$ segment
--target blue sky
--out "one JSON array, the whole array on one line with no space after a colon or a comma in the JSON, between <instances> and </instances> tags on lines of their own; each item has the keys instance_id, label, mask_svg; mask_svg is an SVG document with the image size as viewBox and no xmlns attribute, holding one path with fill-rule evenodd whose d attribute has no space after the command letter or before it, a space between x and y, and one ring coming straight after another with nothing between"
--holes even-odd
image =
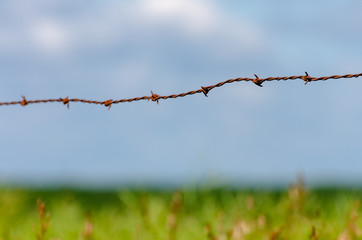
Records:
<instances>
[{"instance_id":1,"label":"blue sky","mask_svg":"<svg viewBox=\"0 0 362 240\"><path fill-rule=\"evenodd\" d=\"M213 180L238 184L292 183L297 173L302 172L309 183L328 182L362 184L362 129L359 122L362 117L361 79L345 79L311 83L306 86L300 81L276 82L265 83L263 88L243 82L214 89L206 99L202 94L159 102L136 102L113 105L110 111L101 106L72 103L69 110L59 103L0 107L0 183L62 184L90 186L100 186L129 184L172 183L183 184ZM20 100L23 94L29 99L72 97L98 100L117 99L149 95L151 90L160 95L184 92L236 77L303 75L306 70L312 77L362 72L362 28L361 1L226 1L187 0L65 1L29 1L14 0L0 2L0 101Z\"/></svg>"}]
</instances>

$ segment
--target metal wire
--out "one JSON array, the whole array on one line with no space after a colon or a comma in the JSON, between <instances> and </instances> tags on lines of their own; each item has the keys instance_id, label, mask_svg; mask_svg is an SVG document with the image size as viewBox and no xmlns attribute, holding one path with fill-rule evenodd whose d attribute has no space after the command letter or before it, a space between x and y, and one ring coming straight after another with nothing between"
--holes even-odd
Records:
<instances>
[{"instance_id":1,"label":"metal wire","mask_svg":"<svg viewBox=\"0 0 362 240\"><path fill-rule=\"evenodd\" d=\"M161 96L156 94L151 91L151 95L147 96L124 99L114 100L111 99L103 101L97 101L84 99L72 98L64 98L50 99L28 100L23 95L21 101L0 102L0 106L13 105L17 105L26 106L30 104L40 103L44 103L61 102L69 108L70 102L75 102L104 105L109 108L114 104L144 100L156 102L158 104L160 99L164 99L184 97L190 95L202 93L207 97L207 95L212 89L216 88L221 87L226 84L244 81L248 82L249 81L261 87L263 82L268 81L295 80L299 79L303 80L306 84L310 82L317 81L323 81L331 79L354 78L362 77L362 73L356 74L336 75L321 77L317 77L319 78L309 76L307 72L305 72L305 75L298 76L276 77L260 78L254 74L255 78L241 78L229 79L225 81L217 83L217 84L204 87L202 85L200 89L177 94Z\"/></svg>"}]
</instances>

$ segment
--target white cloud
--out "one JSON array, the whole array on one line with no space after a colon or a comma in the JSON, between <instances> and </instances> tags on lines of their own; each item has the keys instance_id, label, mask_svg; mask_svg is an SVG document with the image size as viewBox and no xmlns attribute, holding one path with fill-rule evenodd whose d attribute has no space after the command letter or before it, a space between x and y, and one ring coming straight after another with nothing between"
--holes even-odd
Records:
<instances>
[{"instance_id":1,"label":"white cloud","mask_svg":"<svg viewBox=\"0 0 362 240\"><path fill-rule=\"evenodd\" d=\"M155 20L159 22L174 23L184 28L194 34L202 32L209 32L216 23L216 22L220 17L217 12L213 5L209 3L202 0L142 0L139 5L141 15L149 19Z\"/></svg>"},{"instance_id":2,"label":"white cloud","mask_svg":"<svg viewBox=\"0 0 362 240\"><path fill-rule=\"evenodd\" d=\"M32 24L30 31L30 38L33 42L36 47L43 52L52 54L55 53L59 53L66 50L67 47L69 47L69 35L65 27L60 23L50 19L42 19L44 20L39 20Z\"/></svg>"},{"instance_id":3,"label":"white cloud","mask_svg":"<svg viewBox=\"0 0 362 240\"><path fill-rule=\"evenodd\" d=\"M39 56L39 54L52 54L63 52L69 45L69 34L64 20L60 15L56 16L48 13L51 6L45 2L41 1L24 2L22 1L12 1L1 6L0 13L0 52L16 56L22 56L31 55L32 57ZM52 4L60 4L53 1Z\"/></svg>"},{"instance_id":4,"label":"white cloud","mask_svg":"<svg viewBox=\"0 0 362 240\"><path fill-rule=\"evenodd\" d=\"M30 4L23 3L24 11L20 11L11 4L8 8L10 19L5 20L11 24L0 26L0 32L5 34L0 34L0 49L8 51L9 47L19 52L41 52L52 55L57 54L76 53L80 48L91 51L94 49L110 48L119 46L126 42L133 45L149 43L159 44L165 36L172 35L185 40L185 45L189 44L213 50L217 55L229 57L233 55L237 56L241 52L258 51L264 43L262 34L258 27L248 23L233 19L223 12L220 7L212 1L200 0L137 0L139 1L122 2L118 1L112 2L107 1L96 7L87 5L83 10L78 9L77 14L61 15L50 15L48 10L53 8L44 3L36 6L48 6L35 8ZM66 2L62 5L73 4L70 2ZM74 8L83 7L75 4Z\"/></svg>"},{"instance_id":5,"label":"white cloud","mask_svg":"<svg viewBox=\"0 0 362 240\"><path fill-rule=\"evenodd\" d=\"M164 28L166 34L171 30L173 34L179 34L184 40L189 40L195 44L201 45L211 49L219 56L229 57L236 56L242 53L259 52L265 50L266 46L265 37L262 30L257 25L250 22L246 22L232 17L222 10L221 6L217 5L213 1L197 0L143 0L137 3L137 9L138 18L143 19L144 23L153 28Z\"/></svg>"}]
</instances>

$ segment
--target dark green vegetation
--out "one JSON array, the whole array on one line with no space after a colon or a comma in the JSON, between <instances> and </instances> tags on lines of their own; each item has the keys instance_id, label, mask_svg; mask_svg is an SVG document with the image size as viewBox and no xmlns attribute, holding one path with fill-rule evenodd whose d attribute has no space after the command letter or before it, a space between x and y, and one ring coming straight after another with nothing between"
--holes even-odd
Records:
<instances>
[{"instance_id":1,"label":"dark green vegetation","mask_svg":"<svg viewBox=\"0 0 362 240\"><path fill-rule=\"evenodd\" d=\"M302 184L293 186L287 191L237 191L221 189L213 190L186 190L173 192L157 191L86 192L65 190L53 191L31 191L8 189L0 189L0 240L53 239L105 239L223 239L335 239L343 240L362 238L361 232L362 226L360 203L362 196L362 191L342 190L305 190Z\"/></svg>"}]
</instances>

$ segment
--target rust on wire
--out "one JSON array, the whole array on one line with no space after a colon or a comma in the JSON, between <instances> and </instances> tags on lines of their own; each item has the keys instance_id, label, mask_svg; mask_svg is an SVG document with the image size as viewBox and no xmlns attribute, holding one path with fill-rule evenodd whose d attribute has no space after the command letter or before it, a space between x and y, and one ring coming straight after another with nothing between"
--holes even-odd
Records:
<instances>
[{"instance_id":1,"label":"rust on wire","mask_svg":"<svg viewBox=\"0 0 362 240\"><path fill-rule=\"evenodd\" d=\"M158 104L160 99L164 99L184 97L190 95L202 93L207 97L209 92L214 88L221 87L226 84L237 82L246 81L246 82L250 81L259 86L262 87L262 83L266 81L278 81L295 80L299 79L303 80L306 84L310 82L317 81L323 81L331 79L354 78L362 77L362 73L356 74L336 75L320 77L311 77L306 71L304 75L296 76L276 77L260 78L254 73L255 78L241 78L229 79L219 83L204 87L202 85L200 89L178 94L169 95L163 96L156 94L151 91L151 96L146 96L126 99L114 100L111 99L103 101L85 100L87 99L68 98L48 99L32 100L28 100L22 95L22 101L0 102L0 106L11 105L17 105L26 106L30 104L40 103L57 102L63 103L65 105L69 108L69 102L76 102L103 105L109 109L113 103L114 104L144 100L156 102Z\"/></svg>"},{"instance_id":2,"label":"rust on wire","mask_svg":"<svg viewBox=\"0 0 362 240\"><path fill-rule=\"evenodd\" d=\"M58 99L63 102L64 105L67 105L68 110L69 108L69 98L67 97L63 99L62 98Z\"/></svg>"},{"instance_id":3,"label":"rust on wire","mask_svg":"<svg viewBox=\"0 0 362 240\"><path fill-rule=\"evenodd\" d=\"M262 87L264 87L262 85L263 81L260 79L259 78L256 74L253 75L256 77L253 81L253 83L254 83L259 86Z\"/></svg>"},{"instance_id":4,"label":"rust on wire","mask_svg":"<svg viewBox=\"0 0 362 240\"><path fill-rule=\"evenodd\" d=\"M209 91L209 89L210 88L206 87L201 86L201 89L205 96L208 97L207 95Z\"/></svg>"},{"instance_id":5,"label":"rust on wire","mask_svg":"<svg viewBox=\"0 0 362 240\"><path fill-rule=\"evenodd\" d=\"M303 78L304 82L305 80L305 85L309 82L311 78L307 72L305 72L305 76Z\"/></svg>"},{"instance_id":6,"label":"rust on wire","mask_svg":"<svg viewBox=\"0 0 362 240\"><path fill-rule=\"evenodd\" d=\"M26 96L22 96L22 100L23 99L20 103L22 106L26 106L28 103L28 102L25 97Z\"/></svg>"},{"instance_id":7,"label":"rust on wire","mask_svg":"<svg viewBox=\"0 0 362 240\"><path fill-rule=\"evenodd\" d=\"M158 105L159 103L159 99L162 98L162 97L156 94L154 94L151 90L151 95L150 99L155 102L157 102Z\"/></svg>"},{"instance_id":8,"label":"rust on wire","mask_svg":"<svg viewBox=\"0 0 362 240\"><path fill-rule=\"evenodd\" d=\"M103 103L107 108L108 106L108 110L110 110L111 106L113 102L113 101L114 100L110 99L103 102Z\"/></svg>"}]
</instances>

